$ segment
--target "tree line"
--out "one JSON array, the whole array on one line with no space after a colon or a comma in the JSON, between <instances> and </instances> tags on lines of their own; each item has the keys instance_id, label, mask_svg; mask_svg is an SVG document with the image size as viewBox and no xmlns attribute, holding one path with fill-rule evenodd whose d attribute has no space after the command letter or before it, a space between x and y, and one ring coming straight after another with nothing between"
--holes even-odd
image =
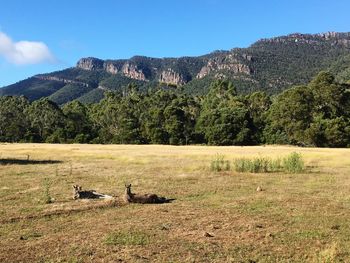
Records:
<instances>
[{"instance_id":1,"label":"tree line","mask_svg":"<svg viewBox=\"0 0 350 263\"><path fill-rule=\"evenodd\" d=\"M321 72L307 85L291 87L280 94L272 97L263 92L256 92L246 95L238 95L232 83L227 80L216 80L211 84L209 92L204 96L191 96L171 90L159 89L141 93L136 85L131 84L121 92L107 92L104 98L98 103L86 105L78 101L72 101L61 107L46 98L30 102L25 97L8 96L0 97L0 141L7 142L85 143L118 144L163 144L182 145L193 144L226 145L289 144L323 147L350 147L350 85L336 82L333 75L328 72Z\"/></svg>"}]
</instances>

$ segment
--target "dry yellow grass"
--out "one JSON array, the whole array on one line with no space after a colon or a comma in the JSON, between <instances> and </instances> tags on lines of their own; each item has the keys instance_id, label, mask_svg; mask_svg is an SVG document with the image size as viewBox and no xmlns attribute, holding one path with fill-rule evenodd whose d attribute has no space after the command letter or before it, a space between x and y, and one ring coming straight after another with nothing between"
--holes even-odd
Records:
<instances>
[{"instance_id":1,"label":"dry yellow grass","mask_svg":"<svg viewBox=\"0 0 350 263\"><path fill-rule=\"evenodd\" d=\"M0 144L0 159L26 159L60 161L56 163L9 164L0 166L0 262L250 262L325 262L350 261L350 149L297 148L282 146L250 147L162 146L108 145ZM271 173L267 174L239 174L231 171L215 173L209 170L210 162L218 152L228 160L240 157L282 157L294 151L301 152L308 169L302 174ZM80 184L86 188L117 196L122 195L126 181L133 184L133 191L141 193L153 193L176 199L173 203L158 205L122 205L118 202L112 204L101 201L72 201L72 184ZM49 204L43 204L44 180L51 182L50 193L55 202ZM255 192L260 185L265 191Z\"/></svg>"}]
</instances>

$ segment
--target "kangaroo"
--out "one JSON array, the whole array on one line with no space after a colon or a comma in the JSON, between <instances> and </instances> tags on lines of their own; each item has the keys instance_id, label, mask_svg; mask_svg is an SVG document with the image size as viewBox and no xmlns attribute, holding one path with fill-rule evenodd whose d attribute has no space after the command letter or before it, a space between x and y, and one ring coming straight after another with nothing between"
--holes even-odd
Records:
<instances>
[{"instance_id":1,"label":"kangaroo","mask_svg":"<svg viewBox=\"0 0 350 263\"><path fill-rule=\"evenodd\" d=\"M125 185L125 193L123 197L125 202L128 203L138 203L147 204L145 203L152 204L157 204L169 202L165 197L159 197L155 194L147 194L143 195L133 194L131 191L131 184L127 185Z\"/></svg>"},{"instance_id":2,"label":"kangaroo","mask_svg":"<svg viewBox=\"0 0 350 263\"><path fill-rule=\"evenodd\" d=\"M106 195L99 193L94 190L85 190L83 191L81 186L77 185L73 185L73 199L107 199L112 198L112 196Z\"/></svg>"}]
</instances>

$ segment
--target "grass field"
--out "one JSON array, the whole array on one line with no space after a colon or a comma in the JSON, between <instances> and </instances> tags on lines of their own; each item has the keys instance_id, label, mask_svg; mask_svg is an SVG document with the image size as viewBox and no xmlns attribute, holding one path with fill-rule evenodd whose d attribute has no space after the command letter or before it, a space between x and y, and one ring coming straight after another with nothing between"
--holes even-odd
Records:
<instances>
[{"instance_id":1,"label":"grass field","mask_svg":"<svg viewBox=\"0 0 350 263\"><path fill-rule=\"evenodd\" d=\"M0 144L0 244L0 262L229 262L350 262L350 149L332 149L300 148L276 146L256 147L155 146L97 145L4 144ZM211 160L219 153L230 162L239 157L283 157L292 152L301 152L307 169L302 173L292 174L278 172L253 174L230 171L215 172L210 169ZM131 183L135 193L152 193L177 199L171 203L156 205L123 204L118 200L123 193L125 183ZM72 200L72 184L80 184L85 188L116 196L117 202ZM53 199L53 203L44 203L48 196ZM256 192L258 186L264 191Z\"/></svg>"}]
</instances>

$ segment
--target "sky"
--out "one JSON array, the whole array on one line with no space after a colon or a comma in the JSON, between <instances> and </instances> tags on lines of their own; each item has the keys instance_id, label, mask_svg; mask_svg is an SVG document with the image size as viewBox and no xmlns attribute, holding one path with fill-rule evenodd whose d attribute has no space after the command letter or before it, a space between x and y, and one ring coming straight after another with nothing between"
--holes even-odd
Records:
<instances>
[{"instance_id":1,"label":"sky","mask_svg":"<svg viewBox=\"0 0 350 263\"><path fill-rule=\"evenodd\" d=\"M91 56L106 59L128 58L137 55L160 57L198 56L217 50L227 50L237 47L247 47L259 39L295 33L315 33L331 31L350 32L350 21L349 16L350 0L245 0L93 0L62 0L58 1L36 0L25 1L21 0L1 0L0 7L0 87L11 84L39 73L46 73L74 66L79 58Z\"/></svg>"}]
</instances>

